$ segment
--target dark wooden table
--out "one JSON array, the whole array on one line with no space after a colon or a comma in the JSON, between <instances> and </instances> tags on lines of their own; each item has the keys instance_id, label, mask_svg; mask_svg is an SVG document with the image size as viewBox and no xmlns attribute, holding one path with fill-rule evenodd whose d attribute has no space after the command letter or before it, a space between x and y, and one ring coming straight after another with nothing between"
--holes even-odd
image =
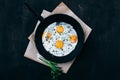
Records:
<instances>
[{"instance_id":1,"label":"dark wooden table","mask_svg":"<svg viewBox=\"0 0 120 80\"><path fill-rule=\"evenodd\" d=\"M93 30L87 41L84 46L82 51L76 60L67 74L63 74L63 75L59 77L59 80L120 80L120 27L120 0L68 0L29 0L25 1L28 2L36 11L36 12L40 14L43 9L45 9L51 11L62 1L70 7L74 12L78 16L87 24L93 29ZM27 9L23 4L25 0L0 0L0 80L50 80L50 69L40 64L28 59L24 58L23 56L29 41L28 41L27 37L30 35L34 28L37 21L37 18L29 11Z\"/></svg>"}]
</instances>

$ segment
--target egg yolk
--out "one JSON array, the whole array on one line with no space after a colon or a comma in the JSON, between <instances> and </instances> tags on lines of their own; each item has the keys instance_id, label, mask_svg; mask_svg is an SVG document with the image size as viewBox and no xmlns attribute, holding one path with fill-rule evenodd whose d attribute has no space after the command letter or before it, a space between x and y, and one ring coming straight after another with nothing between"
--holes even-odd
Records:
<instances>
[{"instance_id":1,"label":"egg yolk","mask_svg":"<svg viewBox=\"0 0 120 80\"><path fill-rule=\"evenodd\" d=\"M50 37L53 35L51 33L47 33L47 37L51 38Z\"/></svg>"},{"instance_id":2,"label":"egg yolk","mask_svg":"<svg viewBox=\"0 0 120 80\"><path fill-rule=\"evenodd\" d=\"M59 49L63 48L64 44L62 40L57 40L55 44L56 48L60 48Z\"/></svg>"},{"instance_id":3,"label":"egg yolk","mask_svg":"<svg viewBox=\"0 0 120 80\"><path fill-rule=\"evenodd\" d=\"M70 38L70 42L74 43L78 40L77 39L76 35L71 35Z\"/></svg>"},{"instance_id":4,"label":"egg yolk","mask_svg":"<svg viewBox=\"0 0 120 80\"><path fill-rule=\"evenodd\" d=\"M47 37L47 39L51 38L52 34L51 33L47 33L46 39Z\"/></svg>"},{"instance_id":5,"label":"egg yolk","mask_svg":"<svg viewBox=\"0 0 120 80\"><path fill-rule=\"evenodd\" d=\"M63 26L58 26L57 25L56 30L58 33L63 33L64 29Z\"/></svg>"},{"instance_id":6,"label":"egg yolk","mask_svg":"<svg viewBox=\"0 0 120 80\"><path fill-rule=\"evenodd\" d=\"M51 33L47 33L46 37L47 39L51 38L52 34ZM46 32L43 32L42 37L43 38L45 36Z\"/></svg>"}]
</instances>

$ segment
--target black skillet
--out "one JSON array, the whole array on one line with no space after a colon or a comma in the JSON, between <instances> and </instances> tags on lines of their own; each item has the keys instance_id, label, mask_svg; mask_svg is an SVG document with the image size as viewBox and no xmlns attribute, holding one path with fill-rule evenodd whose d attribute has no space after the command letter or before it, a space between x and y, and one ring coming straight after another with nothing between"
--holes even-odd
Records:
<instances>
[{"instance_id":1,"label":"black skillet","mask_svg":"<svg viewBox=\"0 0 120 80\"><path fill-rule=\"evenodd\" d=\"M84 36L83 29L82 29L80 24L72 17L64 14L57 14L51 15L44 19L43 19L37 15L33 9L27 4L26 5L30 10L31 11L32 11L35 15L41 22L38 27L35 34L35 44L37 48L37 49L42 56L48 60L59 63L62 63L67 62L74 59L80 52L83 46L84 40ZM42 40L42 36L43 32L48 26L49 25L54 22L65 22L73 26L74 30L75 29L78 36L78 42L75 48L72 52L65 56L59 57L53 55L46 51L44 47L43 48Z\"/></svg>"}]
</instances>

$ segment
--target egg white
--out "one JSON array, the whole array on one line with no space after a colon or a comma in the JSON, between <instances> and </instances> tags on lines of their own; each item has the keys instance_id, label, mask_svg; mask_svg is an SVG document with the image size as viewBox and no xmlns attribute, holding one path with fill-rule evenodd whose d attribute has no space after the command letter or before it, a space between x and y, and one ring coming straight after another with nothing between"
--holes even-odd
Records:
<instances>
[{"instance_id":1,"label":"egg white","mask_svg":"<svg viewBox=\"0 0 120 80\"><path fill-rule=\"evenodd\" d=\"M72 25L69 24L64 22L58 22L60 23L55 22L51 24L44 30L45 34L43 38L42 37L42 42L45 49L47 51L51 54L55 56L60 57L65 56L71 53L75 48L78 42L78 41L77 39L76 43L71 43L69 40L71 35L73 35L73 34L77 36L77 34ZM62 40L64 44L63 48L61 49L56 48L55 43L57 40ZM57 25L61 25L64 29L63 33L59 34L60 33L56 32L56 26L59 26ZM52 35L52 37L51 38L47 40L46 37L47 33L51 33Z\"/></svg>"}]
</instances>

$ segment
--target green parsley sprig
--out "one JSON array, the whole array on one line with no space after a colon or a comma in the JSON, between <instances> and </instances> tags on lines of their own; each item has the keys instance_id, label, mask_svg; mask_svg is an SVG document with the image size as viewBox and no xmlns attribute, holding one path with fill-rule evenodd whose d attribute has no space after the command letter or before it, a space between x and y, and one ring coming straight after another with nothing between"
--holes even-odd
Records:
<instances>
[{"instance_id":1,"label":"green parsley sprig","mask_svg":"<svg viewBox=\"0 0 120 80\"><path fill-rule=\"evenodd\" d=\"M40 60L44 62L51 68L51 72L52 80L58 80L58 75L59 77L62 73L62 72L61 68L57 66L57 63L50 61L47 60L43 58L39 58Z\"/></svg>"}]
</instances>

